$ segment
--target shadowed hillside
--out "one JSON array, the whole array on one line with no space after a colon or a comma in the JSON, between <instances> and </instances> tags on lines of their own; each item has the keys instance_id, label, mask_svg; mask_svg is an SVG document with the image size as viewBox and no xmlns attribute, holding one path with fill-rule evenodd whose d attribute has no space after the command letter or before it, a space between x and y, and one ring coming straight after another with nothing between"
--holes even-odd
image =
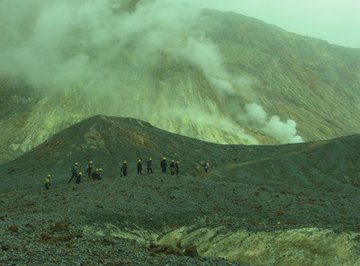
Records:
<instances>
[{"instance_id":1,"label":"shadowed hillside","mask_svg":"<svg viewBox=\"0 0 360 266\"><path fill-rule=\"evenodd\" d=\"M275 146L220 145L189 138L159 129L146 122L131 118L95 116L74 125L55 135L36 148L14 160L0 166L1 185L0 190L0 228L3 238L0 242L0 263L26 262L32 266L50 258L50 266L60 261L66 264L75 262L82 263L89 261L135 265L171 263L189 265L282 265L297 264L355 265L359 260L359 186L358 164L360 137L356 135L332 140ZM94 181L84 176L81 184L69 183L70 167L76 160L83 170L88 160L93 160L96 167L103 167L103 180ZM163 156L180 161L180 176L161 174L158 164ZM145 162L149 156L154 160L154 175L135 175L136 160L141 157ZM119 177L119 166L124 159L128 160L130 169L128 177ZM52 186L48 192L43 187L43 179L48 173L52 173ZM205 174L199 163L204 160L209 160L211 165L209 173ZM55 243L58 251L46 257L40 250L49 250ZM25 245L27 252L19 251L19 247ZM293 255L284 257L284 251Z\"/></svg>"},{"instance_id":2,"label":"shadowed hillside","mask_svg":"<svg viewBox=\"0 0 360 266\"><path fill-rule=\"evenodd\" d=\"M181 161L183 174L196 174L196 168L200 166L200 162L206 160L217 161L220 154L222 162L227 156L221 154L225 151L224 146L200 141L195 139L182 136L159 129L146 122L131 118L123 118L100 116L95 116L74 125L55 135L33 150L2 166L10 175L28 178L37 175L42 172L51 172L61 176L68 175L71 167L75 161L81 163L81 169L85 170L87 163L91 160L106 171L109 176L120 176L120 167L124 160L129 160L130 174L135 174L137 159L143 159L144 167L149 157L154 159L154 168L158 171L161 158L167 157L169 161L173 159Z\"/></svg>"},{"instance_id":3,"label":"shadowed hillside","mask_svg":"<svg viewBox=\"0 0 360 266\"><path fill-rule=\"evenodd\" d=\"M149 158L154 158L154 168L159 171L161 157L167 157L168 161L177 160L181 162L181 174L196 175L202 172L202 162L209 160L214 168L209 178L224 181L245 182L249 179L253 182L258 179L258 184L280 185L289 184L301 187L322 187L339 189L343 186L350 186L359 187L358 177L360 137L355 135L333 140L275 146L249 145L223 145L206 142L168 132L155 127L148 123L137 119L100 116L94 116L66 129L52 137L38 147L1 167L4 171L3 175L22 177L31 182L41 173L51 172L64 178L69 175L70 169L74 162L80 162L80 168L84 173L88 161L92 160L100 167L105 169L107 175L120 176L120 166L124 160L129 161L130 173L135 175L137 159L142 159L144 166Z\"/></svg>"}]
</instances>

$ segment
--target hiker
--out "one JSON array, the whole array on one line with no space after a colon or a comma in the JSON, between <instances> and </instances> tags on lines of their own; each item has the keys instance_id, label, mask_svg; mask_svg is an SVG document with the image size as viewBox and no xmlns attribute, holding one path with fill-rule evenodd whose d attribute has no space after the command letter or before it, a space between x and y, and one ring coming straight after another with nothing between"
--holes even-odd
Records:
<instances>
[{"instance_id":1,"label":"hiker","mask_svg":"<svg viewBox=\"0 0 360 266\"><path fill-rule=\"evenodd\" d=\"M102 168L100 168L102 167L98 168L98 172L97 179L100 180L102 179Z\"/></svg>"},{"instance_id":2,"label":"hiker","mask_svg":"<svg viewBox=\"0 0 360 266\"><path fill-rule=\"evenodd\" d=\"M51 176L49 173L48 175L45 179L45 183L44 186L45 184L45 189L48 190L50 188L51 184Z\"/></svg>"},{"instance_id":3,"label":"hiker","mask_svg":"<svg viewBox=\"0 0 360 266\"><path fill-rule=\"evenodd\" d=\"M203 163L203 168L206 174L207 172L208 174L209 166L210 166L208 161L207 161Z\"/></svg>"},{"instance_id":4,"label":"hiker","mask_svg":"<svg viewBox=\"0 0 360 266\"><path fill-rule=\"evenodd\" d=\"M95 172L92 173L92 178L94 181L97 180L101 180L102 178L102 168L97 168L96 167Z\"/></svg>"},{"instance_id":5,"label":"hiker","mask_svg":"<svg viewBox=\"0 0 360 266\"><path fill-rule=\"evenodd\" d=\"M89 178L92 177L93 163L92 161L89 161L86 171L88 175Z\"/></svg>"},{"instance_id":6,"label":"hiker","mask_svg":"<svg viewBox=\"0 0 360 266\"><path fill-rule=\"evenodd\" d=\"M160 164L161 169L162 173L166 173L167 169L167 166L166 157L163 157Z\"/></svg>"},{"instance_id":7,"label":"hiker","mask_svg":"<svg viewBox=\"0 0 360 266\"><path fill-rule=\"evenodd\" d=\"M70 183L73 179L78 177L78 164L79 163L75 162L73 168L72 166L71 171L72 175L69 181L67 182Z\"/></svg>"},{"instance_id":8,"label":"hiker","mask_svg":"<svg viewBox=\"0 0 360 266\"><path fill-rule=\"evenodd\" d=\"M175 161L173 160L171 161L169 167L170 165L170 174L173 175L175 174Z\"/></svg>"},{"instance_id":9,"label":"hiker","mask_svg":"<svg viewBox=\"0 0 360 266\"><path fill-rule=\"evenodd\" d=\"M98 179L100 178L98 178L99 176L99 169L97 168L96 167L95 172L93 172L91 176L94 181Z\"/></svg>"},{"instance_id":10,"label":"hiker","mask_svg":"<svg viewBox=\"0 0 360 266\"><path fill-rule=\"evenodd\" d=\"M175 174L178 175L179 173L179 161L176 161L175 168Z\"/></svg>"},{"instance_id":11,"label":"hiker","mask_svg":"<svg viewBox=\"0 0 360 266\"><path fill-rule=\"evenodd\" d=\"M147 160L147 174L153 174L152 165L152 158L149 158L148 162Z\"/></svg>"},{"instance_id":12,"label":"hiker","mask_svg":"<svg viewBox=\"0 0 360 266\"><path fill-rule=\"evenodd\" d=\"M121 173L120 176L125 176L123 177L127 176L127 161L124 161L120 170Z\"/></svg>"},{"instance_id":13,"label":"hiker","mask_svg":"<svg viewBox=\"0 0 360 266\"><path fill-rule=\"evenodd\" d=\"M141 159L139 159L137 165L137 174L140 175L142 174L142 166Z\"/></svg>"},{"instance_id":14,"label":"hiker","mask_svg":"<svg viewBox=\"0 0 360 266\"><path fill-rule=\"evenodd\" d=\"M79 172L78 174L75 182L77 183L75 184L80 184L81 182L82 172Z\"/></svg>"}]
</instances>

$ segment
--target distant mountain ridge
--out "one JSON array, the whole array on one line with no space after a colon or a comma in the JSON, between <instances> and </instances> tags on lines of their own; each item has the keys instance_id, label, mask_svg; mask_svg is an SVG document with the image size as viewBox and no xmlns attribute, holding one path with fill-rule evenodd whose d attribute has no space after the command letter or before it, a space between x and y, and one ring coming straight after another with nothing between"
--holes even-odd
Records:
<instances>
[{"instance_id":1,"label":"distant mountain ridge","mask_svg":"<svg viewBox=\"0 0 360 266\"><path fill-rule=\"evenodd\" d=\"M162 43L152 58L153 62L136 62L140 55L135 54L134 47L143 40L141 35L131 36L124 48L116 54L115 60L106 58L110 77L113 73L121 73L113 80L117 90L100 87L109 84L100 82L93 89L88 81L78 82L69 89L37 88L26 78L3 77L0 81L0 133L2 137L0 144L1 155L0 162L6 162L32 149L59 131L85 118L98 114L136 117L166 130L200 139L221 143L266 144L286 143L302 139L306 141L333 138L360 132L360 49L352 49L331 45L324 41L293 34L251 18L233 13L204 10L194 23L179 34L175 32L168 39L179 38L173 49L168 42ZM93 46L91 52L83 48L74 48L76 52L86 53L93 58L86 66L93 64L95 69L102 61L97 59L102 53L102 47ZM132 6L134 16L143 9ZM117 10L112 16L118 16ZM115 66L121 60L121 66Z\"/></svg>"},{"instance_id":2,"label":"distant mountain ridge","mask_svg":"<svg viewBox=\"0 0 360 266\"><path fill-rule=\"evenodd\" d=\"M253 76L258 82L253 85L256 96L261 104L271 113L287 114L297 122L299 134L307 139L324 139L359 132L358 113L360 100L359 96L360 80L360 49L345 48L329 44L324 41L287 32L271 25L233 13L228 13L217 20L218 16L217 12L209 11L209 16L215 18L208 21L208 27L217 29L210 38L219 45L230 71L247 73Z\"/></svg>"}]
</instances>

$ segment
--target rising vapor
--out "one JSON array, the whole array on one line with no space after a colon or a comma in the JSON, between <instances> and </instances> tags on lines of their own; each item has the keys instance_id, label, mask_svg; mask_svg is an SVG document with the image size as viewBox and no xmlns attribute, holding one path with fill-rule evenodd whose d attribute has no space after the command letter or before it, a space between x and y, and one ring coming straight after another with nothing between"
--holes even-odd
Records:
<instances>
[{"instance_id":1,"label":"rising vapor","mask_svg":"<svg viewBox=\"0 0 360 266\"><path fill-rule=\"evenodd\" d=\"M256 139L245 133L243 127L250 127L263 132L283 143L303 141L296 133L296 124L293 120L281 121L278 116L269 116L257 103L250 103L235 110L227 107L224 101L225 97L239 96L236 87L240 86L240 90L249 90L243 81L239 86L240 77L232 77L223 65L220 51L197 26L201 16L201 11L182 1L155 0L151 1L89 0L66 1L14 0L2 0L0 4L0 24L7 26L0 28L0 76L24 81L32 87L48 95L55 93L75 93L89 99L85 102L95 103L88 115L99 112L110 115L131 116L146 120L157 126L180 133L222 142L232 142L257 143Z\"/></svg>"}]
</instances>

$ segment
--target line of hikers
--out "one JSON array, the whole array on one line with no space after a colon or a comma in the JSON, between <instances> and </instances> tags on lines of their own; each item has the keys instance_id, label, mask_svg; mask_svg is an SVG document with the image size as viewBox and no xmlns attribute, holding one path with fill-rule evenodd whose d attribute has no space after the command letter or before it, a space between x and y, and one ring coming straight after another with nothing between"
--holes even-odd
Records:
<instances>
[{"instance_id":1,"label":"line of hikers","mask_svg":"<svg viewBox=\"0 0 360 266\"><path fill-rule=\"evenodd\" d=\"M169 170L171 175L179 175L179 161L172 160L168 165L167 161L167 157L163 157L160 163L161 173L166 174L169 165ZM89 160L86 170L88 177L94 180L102 180L102 168L96 168L94 172L93 168L93 162ZM82 173L79 169L79 165L76 161L71 168L71 177L68 182L69 183L74 179L77 184L81 183ZM128 165L126 159L122 165L120 169L120 176L128 176ZM154 172L152 168L152 158L149 158L146 165L146 174L153 174ZM143 168L142 165L142 161L140 158L137 163L137 174L141 176ZM48 190L51 185L51 176L49 173L45 180L45 189ZM209 162L205 160L202 164L205 173L207 173L209 168Z\"/></svg>"},{"instance_id":2,"label":"line of hikers","mask_svg":"<svg viewBox=\"0 0 360 266\"><path fill-rule=\"evenodd\" d=\"M90 161L87 166L86 170L88 177L94 180L102 180L102 168L97 168L93 172L93 163L94 162ZM78 163L76 162L71 169L71 177L68 183L69 183L74 179L77 184L81 183L82 172L78 170ZM179 175L179 161L172 160L169 165L170 173L172 175ZM128 167L126 159L122 165L120 171L120 176L128 176ZM166 174L168 165L165 157L163 157L160 163L161 172ZM147 174L153 174L154 172L152 168L152 157L147 162L147 166L146 168ZM137 163L137 174L141 176L143 168L141 159L139 159Z\"/></svg>"},{"instance_id":3,"label":"line of hikers","mask_svg":"<svg viewBox=\"0 0 360 266\"><path fill-rule=\"evenodd\" d=\"M86 170L88 177L93 179L94 180L101 180L102 178L102 168L96 168L94 172L93 167L93 162L91 161L89 161ZM74 179L77 184L81 183L82 173L78 168L79 167L77 162L76 162L71 169L71 177L69 181L67 182L69 183Z\"/></svg>"},{"instance_id":4,"label":"line of hikers","mask_svg":"<svg viewBox=\"0 0 360 266\"><path fill-rule=\"evenodd\" d=\"M179 173L179 161L172 160L169 165L170 174L173 175L178 175ZM166 157L163 157L160 163L161 172L166 174L167 172L168 165ZM128 168L127 161L125 160L122 165L120 171L120 176L127 176L128 174ZM152 158L149 158L146 165L146 173L148 174L152 174L154 173L152 167ZM137 174L141 176L143 168L142 164L142 160L140 158L137 163Z\"/></svg>"}]
</instances>

